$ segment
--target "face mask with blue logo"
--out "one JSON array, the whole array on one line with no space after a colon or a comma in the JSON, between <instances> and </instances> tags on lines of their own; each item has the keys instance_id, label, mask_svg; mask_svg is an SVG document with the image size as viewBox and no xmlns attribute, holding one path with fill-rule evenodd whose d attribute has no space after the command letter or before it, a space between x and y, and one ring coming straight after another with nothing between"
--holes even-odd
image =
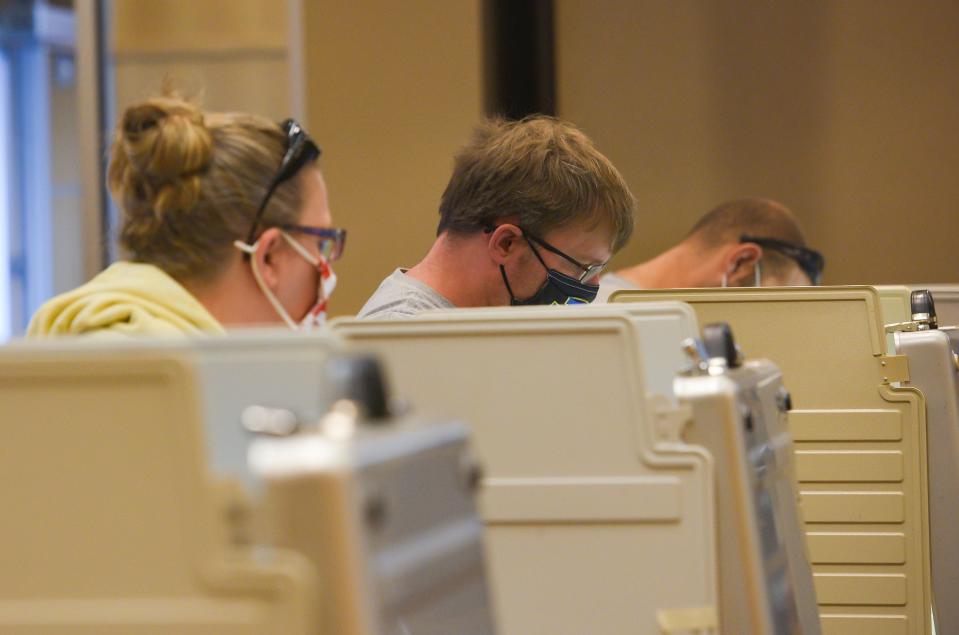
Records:
<instances>
[{"instance_id":1,"label":"face mask with blue logo","mask_svg":"<svg viewBox=\"0 0 959 635\"><path fill-rule=\"evenodd\" d=\"M547 271L547 278L543 285L533 296L522 300L515 297L504 267L500 264L500 269L503 280L509 294L512 306L590 304L596 297L599 290L599 285L586 283L578 279L548 267L531 240L524 231L524 236L537 259ZM594 265L590 268L577 264L585 269L584 277L596 277L606 265ZM569 260L573 260L555 249L550 248Z\"/></svg>"}]
</instances>

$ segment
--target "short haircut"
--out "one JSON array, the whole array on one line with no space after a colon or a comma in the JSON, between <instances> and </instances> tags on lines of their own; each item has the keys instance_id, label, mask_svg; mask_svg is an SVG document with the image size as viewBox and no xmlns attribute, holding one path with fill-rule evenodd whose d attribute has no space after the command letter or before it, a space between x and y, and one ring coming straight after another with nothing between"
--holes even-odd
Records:
<instances>
[{"instance_id":1,"label":"short haircut","mask_svg":"<svg viewBox=\"0 0 959 635\"><path fill-rule=\"evenodd\" d=\"M467 235L488 229L505 217L516 216L521 229L541 237L552 230L578 224L591 229L605 223L613 232L612 247L616 252L626 243L633 230L635 200L624 179L608 159L596 149L588 137L571 124L547 116L534 116L518 121L491 119L481 124L455 158L453 174L442 196L437 233Z\"/></svg>"},{"instance_id":2,"label":"short haircut","mask_svg":"<svg viewBox=\"0 0 959 635\"><path fill-rule=\"evenodd\" d=\"M712 210L700 219L688 234L687 239L696 239L709 248L731 243L738 243L743 235L759 238L770 238L805 247L806 243L805 237L793 213L783 205L772 200L759 198L744 198L723 203ZM779 276L784 274L788 268L797 264L785 255L769 249L763 249L763 269L772 275Z\"/></svg>"}]
</instances>

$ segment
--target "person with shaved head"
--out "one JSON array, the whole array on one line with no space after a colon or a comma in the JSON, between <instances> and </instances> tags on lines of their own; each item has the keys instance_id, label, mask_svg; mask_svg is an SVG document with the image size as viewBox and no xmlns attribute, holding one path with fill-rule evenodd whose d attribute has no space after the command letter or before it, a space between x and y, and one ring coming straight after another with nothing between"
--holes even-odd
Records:
<instances>
[{"instance_id":1,"label":"person with shaved head","mask_svg":"<svg viewBox=\"0 0 959 635\"><path fill-rule=\"evenodd\" d=\"M625 289L688 288L730 286L803 286L820 284L824 262L823 255L807 246L805 237L793 213L781 203L761 198L743 198L721 204L699 220L681 242L648 261L603 276L597 300L604 301L616 290Z\"/></svg>"}]
</instances>

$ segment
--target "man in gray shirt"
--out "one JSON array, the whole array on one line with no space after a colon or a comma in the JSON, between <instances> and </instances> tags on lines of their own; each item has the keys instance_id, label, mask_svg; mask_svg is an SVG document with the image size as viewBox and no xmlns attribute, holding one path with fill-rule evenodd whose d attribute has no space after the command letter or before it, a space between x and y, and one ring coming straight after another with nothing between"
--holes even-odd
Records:
<instances>
[{"instance_id":1,"label":"man in gray shirt","mask_svg":"<svg viewBox=\"0 0 959 635\"><path fill-rule=\"evenodd\" d=\"M592 302L599 290L598 279L611 256L625 244L633 229L634 199L621 175L582 132L572 125L549 117L535 116L516 122L490 120L481 125L455 159L454 171L442 197L436 241L421 262L409 269L398 269L386 278L359 313L361 319L404 319L428 309L441 308L544 304L575 304Z\"/></svg>"},{"instance_id":2,"label":"man in gray shirt","mask_svg":"<svg viewBox=\"0 0 959 635\"><path fill-rule=\"evenodd\" d=\"M453 304L427 284L407 274L407 269L398 268L380 284L377 290L363 308L358 317L366 319L406 319L426 310L455 308Z\"/></svg>"}]
</instances>

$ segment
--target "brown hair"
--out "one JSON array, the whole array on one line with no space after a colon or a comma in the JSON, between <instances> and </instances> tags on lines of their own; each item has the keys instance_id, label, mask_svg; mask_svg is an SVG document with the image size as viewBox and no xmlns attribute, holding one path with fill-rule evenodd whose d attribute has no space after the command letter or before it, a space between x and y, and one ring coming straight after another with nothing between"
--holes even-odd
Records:
<instances>
[{"instance_id":1,"label":"brown hair","mask_svg":"<svg viewBox=\"0 0 959 635\"><path fill-rule=\"evenodd\" d=\"M196 105L174 96L153 98L125 109L113 138L108 176L109 187L122 215L119 242L131 260L156 265L177 280L205 281L215 277L226 263L234 240L244 238L286 150L286 136L277 124L259 116L228 113L203 113ZM301 210L301 193L298 179L291 179L277 189L264 211L264 226L295 222Z\"/></svg>"},{"instance_id":2,"label":"brown hair","mask_svg":"<svg viewBox=\"0 0 959 635\"><path fill-rule=\"evenodd\" d=\"M806 246L805 237L793 213L783 205L772 200L760 198L744 198L723 203L712 210L699 220L687 236L698 240L708 248L730 243L738 243L743 235L759 238L769 238L787 242L799 246ZM795 266L795 262L786 256L769 249L764 249L762 261L764 269L773 275L783 275L788 267Z\"/></svg>"},{"instance_id":3,"label":"brown hair","mask_svg":"<svg viewBox=\"0 0 959 635\"><path fill-rule=\"evenodd\" d=\"M609 160L596 149L588 137L571 124L550 117L534 116L516 122L492 118L479 126L468 143L456 156L453 173L441 199L438 233L468 234L483 230L495 224L498 219L516 215L521 228L541 237L555 229L578 223L593 227L605 222L612 229L614 252L625 244L633 230L635 200L623 178Z\"/></svg>"}]
</instances>

